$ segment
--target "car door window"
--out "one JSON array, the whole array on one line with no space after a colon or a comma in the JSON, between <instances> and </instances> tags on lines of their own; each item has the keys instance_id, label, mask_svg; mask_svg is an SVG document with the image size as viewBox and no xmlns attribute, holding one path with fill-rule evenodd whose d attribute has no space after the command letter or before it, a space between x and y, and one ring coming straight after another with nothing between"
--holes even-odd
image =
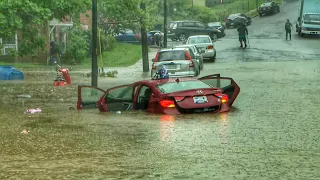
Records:
<instances>
[{"instance_id":1,"label":"car door window","mask_svg":"<svg viewBox=\"0 0 320 180\"><path fill-rule=\"evenodd\" d=\"M152 93L152 88L148 87L150 86L142 85L138 93L139 93L137 99L137 106L136 104L137 109L144 110L148 109L149 102L151 98L153 91Z\"/></svg>"},{"instance_id":2,"label":"car door window","mask_svg":"<svg viewBox=\"0 0 320 180\"><path fill-rule=\"evenodd\" d=\"M125 85L127 86L122 86L118 87L108 90L107 94L105 98L105 101L108 111L124 111L133 109L133 100L134 90L133 86Z\"/></svg>"},{"instance_id":3,"label":"car door window","mask_svg":"<svg viewBox=\"0 0 320 180\"><path fill-rule=\"evenodd\" d=\"M183 25L185 27L194 27L194 23L192 22L184 22Z\"/></svg>"},{"instance_id":4,"label":"car door window","mask_svg":"<svg viewBox=\"0 0 320 180\"><path fill-rule=\"evenodd\" d=\"M78 87L80 90L80 94L78 94L78 103L80 107L78 108L87 109L91 108L95 108L97 107L96 104L99 99L104 95L104 93L106 92L101 89L95 87L87 86L80 86Z\"/></svg>"},{"instance_id":5,"label":"car door window","mask_svg":"<svg viewBox=\"0 0 320 180\"><path fill-rule=\"evenodd\" d=\"M204 29L206 26L202 23L198 22L194 24L196 25L195 26L198 28Z\"/></svg>"},{"instance_id":6,"label":"car door window","mask_svg":"<svg viewBox=\"0 0 320 180\"><path fill-rule=\"evenodd\" d=\"M201 81L206 83L212 86L212 87L219 88L223 89L223 93L228 95L229 99L229 105L232 105L234 101L238 95L240 91L240 88L232 78L224 77L220 77L219 78L220 74L213 74L215 75L211 75L199 78Z\"/></svg>"}]
</instances>

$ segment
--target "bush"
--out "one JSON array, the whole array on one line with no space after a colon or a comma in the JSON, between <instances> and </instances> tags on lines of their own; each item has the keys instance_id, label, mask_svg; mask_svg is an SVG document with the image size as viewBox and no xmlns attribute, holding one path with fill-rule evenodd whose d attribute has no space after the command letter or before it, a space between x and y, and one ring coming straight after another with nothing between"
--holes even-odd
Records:
<instances>
[{"instance_id":1,"label":"bush","mask_svg":"<svg viewBox=\"0 0 320 180\"><path fill-rule=\"evenodd\" d=\"M188 11L189 13L189 17L197 17L197 21L198 20L205 23L217 21L219 20L216 15L214 11L210 8L206 7L194 6L194 7L189 9Z\"/></svg>"},{"instance_id":2,"label":"bush","mask_svg":"<svg viewBox=\"0 0 320 180\"><path fill-rule=\"evenodd\" d=\"M112 51L110 50L114 49L116 41L115 37L111 36L112 35L107 35L101 34L100 39L101 37L101 47L103 52L106 51Z\"/></svg>"},{"instance_id":3,"label":"bush","mask_svg":"<svg viewBox=\"0 0 320 180\"><path fill-rule=\"evenodd\" d=\"M79 26L74 26L68 30L68 35L67 50L67 54L71 55L72 58L76 63L80 63L86 59L89 48L89 37L86 31L82 30L83 29Z\"/></svg>"}]
</instances>

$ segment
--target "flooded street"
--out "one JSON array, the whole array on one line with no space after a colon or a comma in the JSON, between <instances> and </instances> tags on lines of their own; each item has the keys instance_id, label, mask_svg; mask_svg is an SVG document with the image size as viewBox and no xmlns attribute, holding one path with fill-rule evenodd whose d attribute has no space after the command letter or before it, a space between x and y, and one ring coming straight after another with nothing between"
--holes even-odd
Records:
<instances>
[{"instance_id":1,"label":"flooded street","mask_svg":"<svg viewBox=\"0 0 320 180\"><path fill-rule=\"evenodd\" d=\"M2 83L1 88L2 101L1 106L1 142L0 179L173 179L280 179L284 177L291 179L316 179L320 176L319 167L320 158L319 121L319 83L320 61L286 61L282 62L257 62L232 64L224 63L208 64L202 75L211 74L211 68L225 76L232 76L242 89L231 112L222 114L198 114L177 116L155 115L139 112L122 112L122 114L99 114L97 110L85 110L81 112L68 109L76 104L76 85L89 83L90 79L82 77L78 74L72 74L74 84L70 87L52 87L50 74L38 78L27 74L25 83ZM99 81L99 86L107 88L116 84L130 83L131 79L122 80L106 78ZM42 113L32 115L23 113L27 107L32 108L39 107L43 109ZM15 97L20 94L30 94L33 98L19 99ZM19 133L24 129L31 132L27 134ZM34 84L30 81L40 81Z\"/></svg>"},{"instance_id":2,"label":"flooded street","mask_svg":"<svg viewBox=\"0 0 320 180\"><path fill-rule=\"evenodd\" d=\"M216 42L217 56L217 63L205 63L200 76L219 73L223 76L233 78L241 88L240 92L230 112L218 114L194 114L174 116L149 114L143 112L99 113L97 109L80 111L69 109L76 106L78 85L89 85L91 78L83 77L85 71L70 71L73 85L65 87L52 87L52 81L56 73L52 71L35 71L25 70L25 82L0 82L0 129L1 133L0 146L0 179L91 179L177 179L258 180L283 179L314 180L320 178L320 110L320 65L319 38L299 38L293 31L293 41L284 41L284 24L286 18L296 19L297 1L284 6L279 14L267 17L254 18L252 26L248 27L252 39L250 39L251 47L246 50L239 49L234 28L227 31L227 36ZM142 66L138 63L135 67L119 69L119 76L115 78L99 78L98 86L105 89L118 85L128 84L141 79L150 78L150 73L141 73ZM41 114L24 114L27 108L42 108ZM17 95L31 95L31 98L18 98Z\"/></svg>"}]
</instances>

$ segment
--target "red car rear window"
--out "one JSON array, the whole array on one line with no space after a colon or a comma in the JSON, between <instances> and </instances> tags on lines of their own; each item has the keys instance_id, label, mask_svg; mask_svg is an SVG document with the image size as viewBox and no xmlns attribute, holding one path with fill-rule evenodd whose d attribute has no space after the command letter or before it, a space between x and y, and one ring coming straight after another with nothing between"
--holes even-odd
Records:
<instances>
[{"instance_id":1,"label":"red car rear window","mask_svg":"<svg viewBox=\"0 0 320 180\"><path fill-rule=\"evenodd\" d=\"M163 93L171 93L181 91L196 89L208 88L212 88L212 87L205 83L201 81L197 80L195 81L180 81L179 83L173 82L175 83L170 83L162 84L155 86Z\"/></svg>"},{"instance_id":2,"label":"red car rear window","mask_svg":"<svg viewBox=\"0 0 320 180\"><path fill-rule=\"evenodd\" d=\"M187 60L186 53L184 50L175 50L171 51L163 51L159 53L159 57L158 62L164 61L179 60Z\"/></svg>"}]
</instances>

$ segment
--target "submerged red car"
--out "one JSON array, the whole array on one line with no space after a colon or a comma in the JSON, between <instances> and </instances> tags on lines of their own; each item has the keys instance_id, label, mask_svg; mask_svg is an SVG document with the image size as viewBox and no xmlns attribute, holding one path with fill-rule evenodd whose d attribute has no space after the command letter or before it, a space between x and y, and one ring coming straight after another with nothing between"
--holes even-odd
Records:
<instances>
[{"instance_id":1,"label":"submerged red car","mask_svg":"<svg viewBox=\"0 0 320 180\"><path fill-rule=\"evenodd\" d=\"M178 78L154 80L143 80L130 84L114 87L107 90L106 91L92 86L78 86L78 96L77 109L98 108L102 112L142 110L152 113L158 113L174 115L178 114L210 112L214 113L221 112L228 112L240 91L239 87L233 79L228 77L220 77L220 73L211 75L199 78Z\"/></svg>"}]
</instances>

